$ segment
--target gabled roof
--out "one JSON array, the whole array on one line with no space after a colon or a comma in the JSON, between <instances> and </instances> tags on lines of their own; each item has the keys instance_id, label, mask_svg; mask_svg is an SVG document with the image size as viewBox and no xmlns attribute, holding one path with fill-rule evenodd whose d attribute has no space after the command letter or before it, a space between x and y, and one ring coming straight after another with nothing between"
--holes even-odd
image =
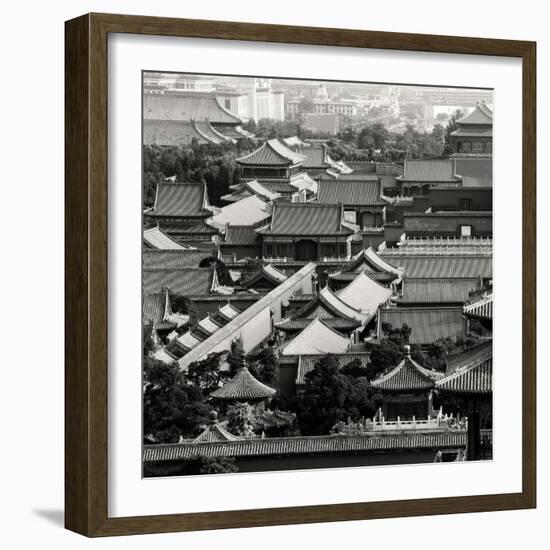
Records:
<instances>
[{"instance_id":1,"label":"gabled roof","mask_svg":"<svg viewBox=\"0 0 550 550\"><path fill-rule=\"evenodd\" d=\"M215 253L209 250L187 249L182 249L178 250L166 250L144 249L142 256L142 264L144 269L169 269L192 268L197 268L202 261L208 258L215 257Z\"/></svg>"},{"instance_id":2,"label":"gabled roof","mask_svg":"<svg viewBox=\"0 0 550 550\"><path fill-rule=\"evenodd\" d=\"M153 208L145 213L150 216L167 216L171 217L204 216L210 213L208 211L209 205L206 183L163 183L157 185L155 202Z\"/></svg>"},{"instance_id":3,"label":"gabled roof","mask_svg":"<svg viewBox=\"0 0 550 550\"><path fill-rule=\"evenodd\" d=\"M221 387L210 394L212 398L229 401L253 401L267 399L275 394L276 390L258 381L249 371L247 367L243 364L239 368L234 376Z\"/></svg>"},{"instance_id":4,"label":"gabled roof","mask_svg":"<svg viewBox=\"0 0 550 550\"><path fill-rule=\"evenodd\" d=\"M366 323L370 318L370 316L358 310L342 301L327 285L313 299L300 308L287 318L274 325L281 330L287 330L291 331L304 329L310 324L313 319L320 319L329 327L335 329L348 330L352 330Z\"/></svg>"},{"instance_id":5,"label":"gabled roof","mask_svg":"<svg viewBox=\"0 0 550 550\"><path fill-rule=\"evenodd\" d=\"M320 319L316 318L300 333L293 339L284 345L282 351L282 355L323 355L329 353L343 353L348 350L350 343L349 339L329 327Z\"/></svg>"},{"instance_id":6,"label":"gabled roof","mask_svg":"<svg viewBox=\"0 0 550 550\"><path fill-rule=\"evenodd\" d=\"M436 380L442 376L442 373L429 370L421 366L413 360L410 355L410 349L407 345L405 357L399 364L388 372L371 381L372 387L385 391L393 391L400 392L427 390L434 388Z\"/></svg>"},{"instance_id":7,"label":"gabled roof","mask_svg":"<svg viewBox=\"0 0 550 550\"><path fill-rule=\"evenodd\" d=\"M464 158L454 158L455 166L455 173L460 176L491 177L492 179L493 171L493 163L491 157L487 157L473 158L468 157Z\"/></svg>"},{"instance_id":8,"label":"gabled roof","mask_svg":"<svg viewBox=\"0 0 550 550\"><path fill-rule=\"evenodd\" d=\"M479 287L479 278L452 279L444 278L419 279L405 278L403 282L402 291L402 296L399 302L406 303L464 303L469 299L471 290L472 291Z\"/></svg>"},{"instance_id":9,"label":"gabled roof","mask_svg":"<svg viewBox=\"0 0 550 550\"><path fill-rule=\"evenodd\" d=\"M212 127L208 120L203 121L193 121L194 126L196 130L203 138L207 139L210 143L217 144L228 142L233 142L232 138L228 138L218 131Z\"/></svg>"},{"instance_id":10,"label":"gabled roof","mask_svg":"<svg viewBox=\"0 0 550 550\"><path fill-rule=\"evenodd\" d=\"M389 254L386 257L382 251L381 255L396 265L404 269L404 273L407 278L421 279L430 278L449 278L456 279L465 278L469 279L478 277L487 278L492 278L492 254L467 255L451 254L443 254L437 255L428 253L412 255L405 254L401 255Z\"/></svg>"},{"instance_id":11,"label":"gabled roof","mask_svg":"<svg viewBox=\"0 0 550 550\"><path fill-rule=\"evenodd\" d=\"M388 323L395 328L399 328L406 323L411 329L410 344L430 344L441 338L450 338L455 339L464 335L465 331L465 324L461 307L410 307L394 308L383 308L379 310L378 320L380 332L383 323Z\"/></svg>"},{"instance_id":12,"label":"gabled roof","mask_svg":"<svg viewBox=\"0 0 550 550\"><path fill-rule=\"evenodd\" d=\"M337 204L299 203L281 204L275 203L273 207L271 223L267 229L258 231L263 234L302 235L348 235L354 232L344 226L343 207Z\"/></svg>"},{"instance_id":13,"label":"gabled roof","mask_svg":"<svg viewBox=\"0 0 550 550\"><path fill-rule=\"evenodd\" d=\"M459 126L464 125L493 125L493 115L492 111L488 108L486 104L480 101L476 106L469 114L456 121Z\"/></svg>"},{"instance_id":14,"label":"gabled roof","mask_svg":"<svg viewBox=\"0 0 550 550\"><path fill-rule=\"evenodd\" d=\"M143 236L144 244L152 249L165 250L183 250L184 247L172 239L158 227L152 227L154 228L147 229L143 231Z\"/></svg>"},{"instance_id":15,"label":"gabled roof","mask_svg":"<svg viewBox=\"0 0 550 550\"><path fill-rule=\"evenodd\" d=\"M364 273L359 273L355 279L348 285L336 293L339 299L348 305L368 314L370 318L374 317L379 307L388 301L392 294L392 291L376 282Z\"/></svg>"},{"instance_id":16,"label":"gabled roof","mask_svg":"<svg viewBox=\"0 0 550 550\"><path fill-rule=\"evenodd\" d=\"M172 315L172 312L169 291L165 290L154 294L145 295L143 299L143 304L142 313L144 326L152 326L157 329L166 329L175 327L177 324L169 320Z\"/></svg>"},{"instance_id":17,"label":"gabled roof","mask_svg":"<svg viewBox=\"0 0 550 550\"><path fill-rule=\"evenodd\" d=\"M220 245L230 245L237 246L254 245L259 244L259 237L255 226L247 225L229 225L226 229L224 239Z\"/></svg>"},{"instance_id":18,"label":"gabled roof","mask_svg":"<svg viewBox=\"0 0 550 550\"><path fill-rule=\"evenodd\" d=\"M160 292L168 288L172 294L183 296L194 296L208 294L212 289L214 281L213 274L215 270L208 268L182 268L180 269L169 268L165 269L143 269L143 291L144 295L152 294Z\"/></svg>"},{"instance_id":19,"label":"gabled roof","mask_svg":"<svg viewBox=\"0 0 550 550\"><path fill-rule=\"evenodd\" d=\"M236 160L238 164L250 166L291 166L303 163L305 157L295 152L277 139L272 139L266 141L262 146L253 152L237 159Z\"/></svg>"},{"instance_id":20,"label":"gabled roof","mask_svg":"<svg viewBox=\"0 0 550 550\"><path fill-rule=\"evenodd\" d=\"M463 352L447 356L447 368L445 376L438 380L435 388L455 393L480 394L486 394L492 392L492 366L493 358L492 341L488 341L467 349Z\"/></svg>"},{"instance_id":21,"label":"gabled roof","mask_svg":"<svg viewBox=\"0 0 550 550\"><path fill-rule=\"evenodd\" d=\"M267 203L255 195L249 197L228 205L220 209L211 219L212 224L217 227L222 228L228 225L255 225L262 222L270 217L270 214Z\"/></svg>"},{"instance_id":22,"label":"gabled roof","mask_svg":"<svg viewBox=\"0 0 550 550\"><path fill-rule=\"evenodd\" d=\"M230 433L218 422L217 414L216 411L211 411L209 418L209 423L203 432L198 437L193 440L193 443L215 442L228 441L236 441L241 439L241 438Z\"/></svg>"},{"instance_id":23,"label":"gabled roof","mask_svg":"<svg viewBox=\"0 0 550 550\"><path fill-rule=\"evenodd\" d=\"M395 178L401 181L424 182L458 182L461 180L454 174L454 163L452 159L444 160L405 160L404 167L404 174Z\"/></svg>"},{"instance_id":24,"label":"gabled roof","mask_svg":"<svg viewBox=\"0 0 550 550\"><path fill-rule=\"evenodd\" d=\"M351 281L355 279L355 274L364 272L369 274L373 278L378 278L377 275L388 275L391 279L400 278L404 272L388 262L371 247L363 249L353 257L350 263L340 271L329 274L329 278L339 280L349 280Z\"/></svg>"},{"instance_id":25,"label":"gabled roof","mask_svg":"<svg viewBox=\"0 0 550 550\"><path fill-rule=\"evenodd\" d=\"M485 319L493 319L493 306L494 296L492 292L488 293L484 292L471 298L464 306L464 313L470 317Z\"/></svg>"},{"instance_id":26,"label":"gabled roof","mask_svg":"<svg viewBox=\"0 0 550 550\"><path fill-rule=\"evenodd\" d=\"M259 271L258 271L251 277L245 280L241 283L244 288L249 288L257 285L260 281L265 280L270 283L274 286L276 286L285 281L288 277L271 264L263 265Z\"/></svg>"},{"instance_id":27,"label":"gabled roof","mask_svg":"<svg viewBox=\"0 0 550 550\"><path fill-rule=\"evenodd\" d=\"M361 206L384 205L387 203L381 199L381 186L379 177L375 176L374 180L357 180L321 179L318 185L318 201L321 203L341 203L346 206Z\"/></svg>"},{"instance_id":28,"label":"gabled roof","mask_svg":"<svg viewBox=\"0 0 550 550\"><path fill-rule=\"evenodd\" d=\"M314 369L315 365L320 359L319 355L301 355L298 359L298 365L296 377L296 385L304 385L306 375ZM341 367L345 366L354 361L358 360L362 367L367 367L370 361L370 353L345 353L343 354L336 354L332 355L338 362Z\"/></svg>"},{"instance_id":29,"label":"gabled roof","mask_svg":"<svg viewBox=\"0 0 550 550\"><path fill-rule=\"evenodd\" d=\"M214 124L241 124L241 120L228 110L224 108L215 96L207 93L192 93L188 92L176 93L171 93L167 94L145 94L143 97L143 116L145 120L150 119L154 119L180 121L208 121Z\"/></svg>"}]
</instances>

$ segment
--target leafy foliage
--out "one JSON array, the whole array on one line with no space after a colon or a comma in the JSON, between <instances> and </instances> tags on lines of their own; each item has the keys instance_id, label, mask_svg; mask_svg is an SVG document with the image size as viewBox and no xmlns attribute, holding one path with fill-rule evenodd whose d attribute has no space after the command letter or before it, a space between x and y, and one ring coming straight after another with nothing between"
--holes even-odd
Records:
<instances>
[{"instance_id":1,"label":"leafy foliage","mask_svg":"<svg viewBox=\"0 0 550 550\"><path fill-rule=\"evenodd\" d=\"M304 393L298 404L298 415L301 433L305 435L315 435L328 434L336 423L349 417L356 420L364 416L371 416L377 407L371 399L371 391L366 377L355 377L341 372L338 362L333 356L327 355L320 359L315 365L313 370L306 375L306 381Z\"/></svg>"},{"instance_id":2,"label":"leafy foliage","mask_svg":"<svg viewBox=\"0 0 550 550\"><path fill-rule=\"evenodd\" d=\"M187 438L198 435L199 428L206 422L210 408L206 403L204 395L199 387L187 384L184 374L180 371L177 365L163 363L150 357L144 357L143 373L144 433L159 443L177 443L180 436Z\"/></svg>"},{"instance_id":3,"label":"leafy foliage","mask_svg":"<svg viewBox=\"0 0 550 550\"><path fill-rule=\"evenodd\" d=\"M201 390L206 397L213 391L217 389L222 381L227 378L227 373L223 372L221 369L225 354L224 352L210 353L205 359L193 362L187 367L186 378L189 383L201 389Z\"/></svg>"},{"instance_id":4,"label":"leafy foliage","mask_svg":"<svg viewBox=\"0 0 550 550\"><path fill-rule=\"evenodd\" d=\"M272 347L266 347L255 354L248 357L249 369L252 374L261 382L269 386L274 388L278 387L279 377L279 363L276 355Z\"/></svg>"},{"instance_id":5,"label":"leafy foliage","mask_svg":"<svg viewBox=\"0 0 550 550\"><path fill-rule=\"evenodd\" d=\"M254 432L253 426L254 424L254 414L252 406L247 403L236 403L236 404L229 406L226 412L227 429L231 434L243 437L254 437Z\"/></svg>"},{"instance_id":6,"label":"leafy foliage","mask_svg":"<svg viewBox=\"0 0 550 550\"><path fill-rule=\"evenodd\" d=\"M186 296L178 295L174 294L170 294L170 301L173 313L185 314L189 315L189 324L194 327L198 321L198 317L199 313L197 308L195 304Z\"/></svg>"}]
</instances>

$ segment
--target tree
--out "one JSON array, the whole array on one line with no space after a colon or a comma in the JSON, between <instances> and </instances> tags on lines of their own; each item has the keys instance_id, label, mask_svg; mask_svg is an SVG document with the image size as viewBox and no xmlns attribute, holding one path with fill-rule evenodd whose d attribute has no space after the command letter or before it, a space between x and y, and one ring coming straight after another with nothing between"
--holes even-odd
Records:
<instances>
[{"instance_id":1,"label":"tree","mask_svg":"<svg viewBox=\"0 0 550 550\"><path fill-rule=\"evenodd\" d=\"M314 106L313 100L307 97L303 97L300 101L300 111L302 114L309 113L313 112Z\"/></svg>"},{"instance_id":2,"label":"tree","mask_svg":"<svg viewBox=\"0 0 550 550\"><path fill-rule=\"evenodd\" d=\"M444 141L444 145L443 154L449 155L456 152L454 145L451 140L451 135L454 131L458 129L457 120L461 119L465 115L459 108L450 116L446 127L445 128Z\"/></svg>"},{"instance_id":3,"label":"tree","mask_svg":"<svg viewBox=\"0 0 550 550\"><path fill-rule=\"evenodd\" d=\"M218 388L220 384L228 375L221 370L222 362L226 353L223 352L209 354L206 358L191 363L187 368L186 377L189 383L201 389L203 393L207 396Z\"/></svg>"},{"instance_id":4,"label":"tree","mask_svg":"<svg viewBox=\"0 0 550 550\"><path fill-rule=\"evenodd\" d=\"M229 271L224 262L218 259L213 256L205 258L199 263L199 267L209 267L214 266L216 270L216 274L220 285L232 287L234 283Z\"/></svg>"},{"instance_id":5,"label":"tree","mask_svg":"<svg viewBox=\"0 0 550 550\"><path fill-rule=\"evenodd\" d=\"M303 394L298 405L298 415L301 433L305 435L314 435L329 434L334 425L341 420L345 420L349 417L356 420L364 416L372 416L376 409L376 405L371 399L371 392L366 377L356 377L344 374L340 370L338 362L333 356L327 355L320 359L315 365L313 370L306 374L306 382Z\"/></svg>"},{"instance_id":6,"label":"tree","mask_svg":"<svg viewBox=\"0 0 550 550\"><path fill-rule=\"evenodd\" d=\"M253 427L255 418L252 406L247 403L237 403L227 408L227 414L226 412L227 426L227 430L234 435L244 437L254 437L254 431Z\"/></svg>"},{"instance_id":7,"label":"tree","mask_svg":"<svg viewBox=\"0 0 550 550\"><path fill-rule=\"evenodd\" d=\"M369 375L369 379L373 379L379 374L390 368L397 366L403 357L404 353L404 346L408 345L412 329L405 324L400 328L394 329L390 323L383 323L382 326L383 337L378 345L373 347L370 354ZM414 359L414 353L417 351L415 346L411 354Z\"/></svg>"},{"instance_id":8,"label":"tree","mask_svg":"<svg viewBox=\"0 0 550 550\"><path fill-rule=\"evenodd\" d=\"M248 357L249 369L252 374L261 382L271 387L276 388L278 387L279 377L279 363L276 355L271 347L266 347L255 354Z\"/></svg>"},{"instance_id":9,"label":"tree","mask_svg":"<svg viewBox=\"0 0 550 550\"><path fill-rule=\"evenodd\" d=\"M226 473L234 473L238 471L234 458L197 456L196 457L176 462L144 463L144 477L160 477L189 475L213 474Z\"/></svg>"},{"instance_id":10,"label":"tree","mask_svg":"<svg viewBox=\"0 0 550 550\"><path fill-rule=\"evenodd\" d=\"M185 315L189 315L189 325L192 327L196 325L198 321L199 312L196 306L191 299L186 296L179 295L175 294L170 294L170 300L172 311L175 313L179 313Z\"/></svg>"},{"instance_id":11,"label":"tree","mask_svg":"<svg viewBox=\"0 0 550 550\"><path fill-rule=\"evenodd\" d=\"M230 351L226 359L229 366L231 375L233 376L237 370L242 364L245 356L240 338L238 338L231 343Z\"/></svg>"},{"instance_id":12,"label":"tree","mask_svg":"<svg viewBox=\"0 0 550 550\"><path fill-rule=\"evenodd\" d=\"M197 436L201 426L207 422L210 407L206 404L204 395L199 387L187 384L184 375L177 365L163 363L150 357L145 357L143 367L143 425L144 433L159 443L177 443L181 435L185 438Z\"/></svg>"}]
</instances>

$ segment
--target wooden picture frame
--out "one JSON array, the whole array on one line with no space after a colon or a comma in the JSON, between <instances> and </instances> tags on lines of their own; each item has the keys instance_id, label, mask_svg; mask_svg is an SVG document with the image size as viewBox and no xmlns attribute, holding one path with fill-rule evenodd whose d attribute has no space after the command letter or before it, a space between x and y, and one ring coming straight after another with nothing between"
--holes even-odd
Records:
<instances>
[{"instance_id":1,"label":"wooden picture frame","mask_svg":"<svg viewBox=\"0 0 550 550\"><path fill-rule=\"evenodd\" d=\"M66 261L65 468L65 523L67 528L87 536L101 536L323 522L531 508L536 506L536 282L536 129L536 46L535 42L319 28L103 14L88 14L66 22L65 175L66 201L65 211ZM109 33L118 33L337 46L512 57L521 58L523 74L523 334L522 395L523 435L522 491L518 493L392 501L133 517L108 517L107 314L108 267L107 256L107 38Z\"/></svg>"}]
</instances>

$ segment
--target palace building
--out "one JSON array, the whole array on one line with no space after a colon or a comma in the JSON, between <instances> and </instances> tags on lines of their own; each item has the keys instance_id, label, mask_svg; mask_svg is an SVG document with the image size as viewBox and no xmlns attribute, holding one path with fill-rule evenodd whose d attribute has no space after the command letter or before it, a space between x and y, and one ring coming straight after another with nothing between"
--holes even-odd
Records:
<instances>
[{"instance_id":1,"label":"palace building","mask_svg":"<svg viewBox=\"0 0 550 550\"><path fill-rule=\"evenodd\" d=\"M492 156L492 143L493 113L484 102L478 102L474 110L456 122L458 128L451 133L451 140L456 151L456 155L463 156Z\"/></svg>"}]
</instances>

